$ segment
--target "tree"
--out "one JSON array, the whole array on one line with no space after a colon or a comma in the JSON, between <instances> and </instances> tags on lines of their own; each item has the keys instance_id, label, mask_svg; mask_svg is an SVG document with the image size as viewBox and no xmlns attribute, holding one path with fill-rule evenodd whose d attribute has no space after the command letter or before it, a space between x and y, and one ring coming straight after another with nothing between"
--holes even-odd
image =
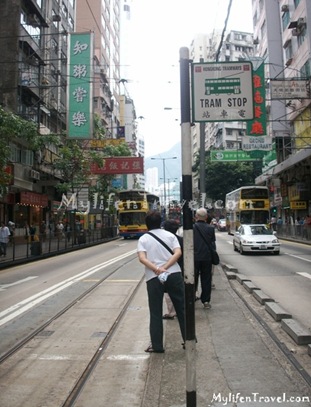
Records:
<instances>
[{"instance_id":1,"label":"tree","mask_svg":"<svg viewBox=\"0 0 311 407\"><path fill-rule=\"evenodd\" d=\"M24 147L35 152L43 148L46 144L53 143L57 144L59 139L58 136L52 135L43 136L39 134L36 124L31 121L25 120L14 114L5 110L0 106L0 183L0 187L5 190L10 180L10 175L5 172L4 170L10 161L11 148L10 144L19 144Z\"/></svg>"},{"instance_id":2,"label":"tree","mask_svg":"<svg viewBox=\"0 0 311 407\"><path fill-rule=\"evenodd\" d=\"M83 149L83 141L67 139L62 146L59 147L58 154L58 158L54 161L53 166L61 181L55 187L62 193L72 192L70 193L79 192L84 185L89 183L89 179L91 172L91 164L95 157L93 157Z\"/></svg>"},{"instance_id":3,"label":"tree","mask_svg":"<svg viewBox=\"0 0 311 407\"><path fill-rule=\"evenodd\" d=\"M129 156L131 152L126 143L122 143L116 146L108 145L100 150L89 148L86 142L78 140L66 139L58 151L59 157L54 161L53 166L58 173L61 181L55 186L61 193L77 193L84 187L89 187L90 198L95 193L102 195L106 195L110 186L113 175L102 175L96 177L96 183L92 184L91 164L96 162L99 166L103 165L105 157L124 156Z\"/></svg>"},{"instance_id":4,"label":"tree","mask_svg":"<svg viewBox=\"0 0 311 407\"><path fill-rule=\"evenodd\" d=\"M111 187L111 183L115 175L101 175L97 177L97 181L95 185L91 186L90 190L90 194L98 193L100 195L106 197L111 192L118 192ZM108 145L102 150L103 157L110 157L131 156L131 151L126 143L122 143L116 146L112 145Z\"/></svg>"},{"instance_id":5,"label":"tree","mask_svg":"<svg viewBox=\"0 0 311 407\"><path fill-rule=\"evenodd\" d=\"M225 195L229 192L244 185L251 185L254 183L253 168L252 162L211 162L209 152L206 152L205 165L205 188L207 197L214 201L221 200L225 203ZM198 156L192 170L197 173L198 173L200 166L199 158Z\"/></svg>"}]
</instances>

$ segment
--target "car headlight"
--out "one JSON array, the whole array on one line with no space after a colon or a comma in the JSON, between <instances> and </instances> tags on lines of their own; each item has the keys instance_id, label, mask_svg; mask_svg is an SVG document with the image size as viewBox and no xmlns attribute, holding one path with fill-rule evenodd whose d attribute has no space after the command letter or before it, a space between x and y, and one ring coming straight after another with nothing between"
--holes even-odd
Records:
<instances>
[{"instance_id":1,"label":"car headlight","mask_svg":"<svg viewBox=\"0 0 311 407\"><path fill-rule=\"evenodd\" d=\"M274 239L273 238L272 243L279 243L278 239Z\"/></svg>"},{"instance_id":2,"label":"car headlight","mask_svg":"<svg viewBox=\"0 0 311 407\"><path fill-rule=\"evenodd\" d=\"M251 244L254 242L250 241L246 240L248 239L242 239L241 243L242 241L242 244Z\"/></svg>"}]
</instances>

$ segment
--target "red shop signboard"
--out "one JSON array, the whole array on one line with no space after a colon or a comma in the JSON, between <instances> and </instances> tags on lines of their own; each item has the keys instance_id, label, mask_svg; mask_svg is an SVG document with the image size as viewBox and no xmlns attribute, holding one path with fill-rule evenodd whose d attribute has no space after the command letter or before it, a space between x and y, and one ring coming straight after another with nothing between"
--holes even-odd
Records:
<instances>
[{"instance_id":1,"label":"red shop signboard","mask_svg":"<svg viewBox=\"0 0 311 407\"><path fill-rule=\"evenodd\" d=\"M95 163L91 165L91 173L96 174L143 174L144 172L144 165L142 157L115 157L111 158L105 158L103 167L100 167Z\"/></svg>"},{"instance_id":2,"label":"red shop signboard","mask_svg":"<svg viewBox=\"0 0 311 407\"><path fill-rule=\"evenodd\" d=\"M16 204L36 206L45 207L49 206L48 205L48 196L39 194L33 192L29 192L23 191L24 192L20 192L20 198L18 203Z\"/></svg>"}]
</instances>

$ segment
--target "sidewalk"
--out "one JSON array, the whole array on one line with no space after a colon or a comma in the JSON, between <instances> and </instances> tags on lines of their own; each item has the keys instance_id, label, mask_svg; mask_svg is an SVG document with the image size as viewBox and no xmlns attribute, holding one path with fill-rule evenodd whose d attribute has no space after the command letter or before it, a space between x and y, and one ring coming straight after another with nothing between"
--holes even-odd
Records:
<instances>
[{"instance_id":1,"label":"sidewalk","mask_svg":"<svg viewBox=\"0 0 311 407\"><path fill-rule=\"evenodd\" d=\"M301 378L295 369L288 363L283 354L267 335L231 288L227 279L219 265L213 280L217 288L212 293L211 310L204 310L200 302L196 302L196 331L198 342L196 348L197 355L196 362L197 407L219 406L241 407L259 406L304 407L311 406L311 389ZM164 355L152 354L150 358L150 364L142 407L186 407L186 369L185 354L180 345L180 336L177 320L167 320L166 325L166 350ZM303 396L309 396L309 402L302 401Z\"/></svg>"}]
</instances>

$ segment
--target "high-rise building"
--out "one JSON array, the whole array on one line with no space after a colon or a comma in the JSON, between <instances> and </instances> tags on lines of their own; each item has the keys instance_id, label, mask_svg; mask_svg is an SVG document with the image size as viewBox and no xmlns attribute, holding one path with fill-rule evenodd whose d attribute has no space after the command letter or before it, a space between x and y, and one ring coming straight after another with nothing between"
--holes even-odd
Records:
<instances>
[{"instance_id":1,"label":"high-rise building","mask_svg":"<svg viewBox=\"0 0 311 407\"><path fill-rule=\"evenodd\" d=\"M35 123L39 134L43 137L52 133L61 134L66 128L67 44L68 33L75 29L75 2L71 0L64 0L60 2L56 0L2 0L0 4L0 45L1 53L0 76L0 104L7 112L11 112L24 119ZM11 139L9 163L11 170L12 180L6 195L0 197L0 217L4 220L14 219L21 230L25 222L37 224L51 213L51 202L59 197L54 185L59 181L58 175L53 171L52 166L56 151L53 146L46 145L44 149L35 151L29 148L25 140L17 140Z\"/></svg>"},{"instance_id":2,"label":"high-rise building","mask_svg":"<svg viewBox=\"0 0 311 407\"><path fill-rule=\"evenodd\" d=\"M310 83L311 61L310 57L311 49L311 2L307 0L289 0L273 1L253 0L254 43L256 44L256 54L265 61L268 101L267 108L269 125L267 130L275 142L277 155L276 165L267 169L256 181L259 184L268 184L272 193L271 206L277 209L277 214L284 218L291 218L304 217L311 212L311 170L311 131L310 120L311 116Z\"/></svg>"},{"instance_id":3,"label":"high-rise building","mask_svg":"<svg viewBox=\"0 0 311 407\"><path fill-rule=\"evenodd\" d=\"M94 111L99 114L103 125L106 129L108 137L116 138L117 132L120 125L119 110L120 80L120 0L111 2L106 0L93 0L88 2L82 1L76 1L76 32L94 32L94 53L95 57L94 64L95 79L94 88Z\"/></svg>"}]
</instances>

